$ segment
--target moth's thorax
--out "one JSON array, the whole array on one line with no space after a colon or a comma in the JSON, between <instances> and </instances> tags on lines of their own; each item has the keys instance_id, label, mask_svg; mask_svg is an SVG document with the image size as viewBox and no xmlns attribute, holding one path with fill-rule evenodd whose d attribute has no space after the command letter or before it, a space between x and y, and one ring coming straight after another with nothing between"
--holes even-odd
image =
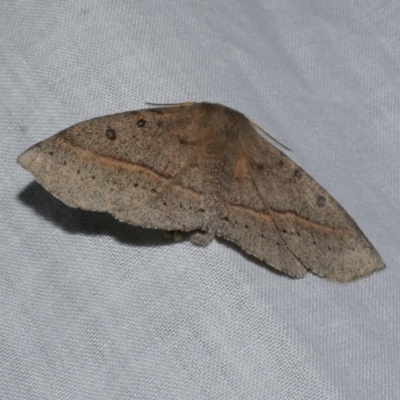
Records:
<instances>
[{"instance_id":1,"label":"moth's thorax","mask_svg":"<svg viewBox=\"0 0 400 400\"><path fill-rule=\"evenodd\" d=\"M219 104L209 103L195 103L190 107L193 107L193 111L197 118L199 130L199 134L203 136L205 140L222 145L226 142L233 142L238 141L240 134L247 130L251 125L248 119L242 114L234 110Z\"/></svg>"}]
</instances>

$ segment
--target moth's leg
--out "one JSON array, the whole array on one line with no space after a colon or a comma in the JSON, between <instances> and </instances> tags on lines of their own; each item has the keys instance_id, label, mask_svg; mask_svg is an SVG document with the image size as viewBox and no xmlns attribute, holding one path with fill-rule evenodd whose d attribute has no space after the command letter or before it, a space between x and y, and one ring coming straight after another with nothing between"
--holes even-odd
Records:
<instances>
[{"instance_id":1,"label":"moth's leg","mask_svg":"<svg viewBox=\"0 0 400 400\"><path fill-rule=\"evenodd\" d=\"M196 231L190 235L190 239L193 243L198 244L203 246L207 246L214 238L217 231L217 229L213 230L205 231L206 232L200 231Z\"/></svg>"},{"instance_id":2,"label":"moth's leg","mask_svg":"<svg viewBox=\"0 0 400 400\"><path fill-rule=\"evenodd\" d=\"M205 211L205 222L203 228L195 231L190 235L190 239L193 243L198 244L203 246L207 246L214 238L216 234L222 223L222 218L225 214L223 207L219 204L215 204L211 211Z\"/></svg>"},{"instance_id":3,"label":"moth's leg","mask_svg":"<svg viewBox=\"0 0 400 400\"><path fill-rule=\"evenodd\" d=\"M181 240L183 236L183 232L181 231L164 231L164 237L168 239L173 238L174 241L179 241Z\"/></svg>"}]
</instances>

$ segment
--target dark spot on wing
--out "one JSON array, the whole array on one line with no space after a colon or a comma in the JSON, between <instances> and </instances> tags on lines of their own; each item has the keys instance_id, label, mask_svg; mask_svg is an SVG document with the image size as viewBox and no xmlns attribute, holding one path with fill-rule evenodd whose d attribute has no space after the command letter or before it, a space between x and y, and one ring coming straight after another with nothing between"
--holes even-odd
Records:
<instances>
[{"instance_id":1,"label":"dark spot on wing","mask_svg":"<svg viewBox=\"0 0 400 400\"><path fill-rule=\"evenodd\" d=\"M109 130L108 128L105 134L108 139L112 141L116 139L116 134L115 130L111 129L110 127Z\"/></svg>"},{"instance_id":2,"label":"dark spot on wing","mask_svg":"<svg viewBox=\"0 0 400 400\"><path fill-rule=\"evenodd\" d=\"M325 206L326 202L326 198L324 196L318 195L316 199L316 204L318 207L322 207Z\"/></svg>"},{"instance_id":3,"label":"dark spot on wing","mask_svg":"<svg viewBox=\"0 0 400 400\"><path fill-rule=\"evenodd\" d=\"M187 145L189 142L182 137L179 137L178 139L180 144L183 145Z\"/></svg>"},{"instance_id":4,"label":"dark spot on wing","mask_svg":"<svg viewBox=\"0 0 400 400\"><path fill-rule=\"evenodd\" d=\"M296 169L293 174L296 178L301 179L302 177L302 172L301 174L300 170Z\"/></svg>"}]
</instances>

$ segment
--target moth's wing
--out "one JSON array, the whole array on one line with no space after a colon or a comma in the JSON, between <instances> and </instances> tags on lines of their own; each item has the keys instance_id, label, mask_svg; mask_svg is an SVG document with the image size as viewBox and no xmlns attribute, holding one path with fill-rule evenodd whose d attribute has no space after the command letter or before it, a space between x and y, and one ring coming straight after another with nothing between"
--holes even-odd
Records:
<instances>
[{"instance_id":1,"label":"moth's wing","mask_svg":"<svg viewBox=\"0 0 400 400\"><path fill-rule=\"evenodd\" d=\"M191 113L191 107L166 108L128 112L101 117L79 123L30 148L18 158L18 162L26 169L32 172L38 182L54 195L68 205L94 211L107 211L122 221L146 227L176 230L192 230L202 227L201 196L201 185L197 174L195 162L201 141L196 125L196 116Z\"/></svg>"},{"instance_id":2,"label":"moth's wing","mask_svg":"<svg viewBox=\"0 0 400 400\"><path fill-rule=\"evenodd\" d=\"M258 194L280 236L293 254L307 268L318 274L331 280L344 282L353 280L370 274L374 271L384 268L384 264L380 256L353 220L337 201L302 169L280 151L266 141L253 129L250 129L241 136L242 145L246 160L247 174L251 176L254 189Z\"/></svg>"},{"instance_id":3,"label":"moth's wing","mask_svg":"<svg viewBox=\"0 0 400 400\"><path fill-rule=\"evenodd\" d=\"M285 273L293 277L300 277L306 274L307 270L288 247L278 229L273 218L252 177L250 166L245 153L240 151L237 158L230 187L228 202L226 206L226 216L223 218L222 223L217 232L218 236L231 241L238 245L248 253L255 256L276 269Z\"/></svg>"}]
</instances>

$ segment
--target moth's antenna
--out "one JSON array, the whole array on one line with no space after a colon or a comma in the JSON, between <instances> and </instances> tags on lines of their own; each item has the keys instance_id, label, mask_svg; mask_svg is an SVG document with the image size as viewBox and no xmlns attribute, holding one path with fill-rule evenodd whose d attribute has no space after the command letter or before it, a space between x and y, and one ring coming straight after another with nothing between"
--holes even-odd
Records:
<instances>
[{"instance_id":1,"label":"moth's antenna","mask_svg":"<svg viewBox=\"0 0 400 400\"><path fill-rule=\"evenodd\" d=\"M253 126L260 130L264 133L271 139L278 144L284 148L289 151L293 151L292 150L280 142L268 133L262 128L259 125L252 121L250 121Z\"/></svg>"},{"instance_id":2,"label":"moth's antenna","mask_svg":"<svg viewBox=\"0 0 400 400\"><path fill-rule=\"evenodd\" d=\"M191 105L196 103L197 102L192 102L174 103L158 103L146 102L147 105L154 106L165 106L167 107L176 106Z\"/></svg>"}]
</instances>

